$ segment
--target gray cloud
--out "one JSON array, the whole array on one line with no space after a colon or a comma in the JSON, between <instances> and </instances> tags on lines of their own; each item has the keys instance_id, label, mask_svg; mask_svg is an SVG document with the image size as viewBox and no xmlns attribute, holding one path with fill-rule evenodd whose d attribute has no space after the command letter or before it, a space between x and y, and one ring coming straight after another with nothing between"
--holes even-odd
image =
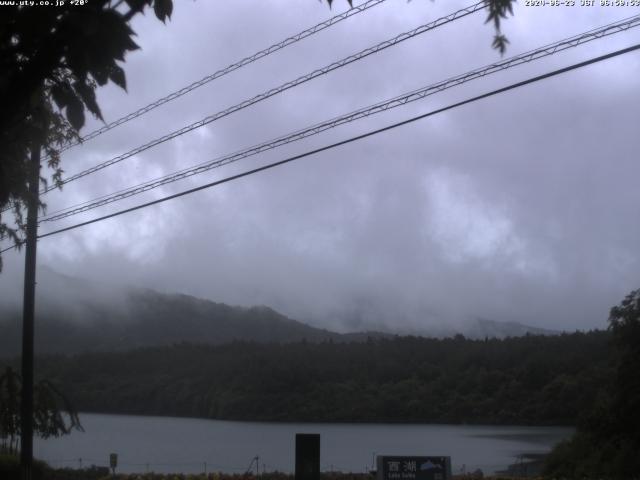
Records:
<instances>
[{"instance_id":1,"label":"gray cloud","mask_svg":"<svg viewBox=\"0 0 640 480\"><path fill-rule=\"evenodd\" d=\"M333 328L361 328L369 322L411 328L479 316L562 329L604 327L609 307L640 284L637 134L639 56L632 54L464 107L330 152L169 203L41 241L40 263L72 275L188 293L234 304L265 303L295 317ZM478 14L398 46L149 151L94 176L72 184L47 198L50 211L195 164L497 60L500 56L489 47L492 31ZM165 27L150 15L135 22L142 50L127 58L129 94L110 87L99 92L106 118L113 119L330 15L320 2L247 2L199 2L177 4L173 21ZM423 22L465 5L461 2L390 2L214 83L67 153L62 162L70 174ZM417 103L123 202L118 207L136 204L360 133L527 77L629 45L639 36L632 31L439 94ZM504 28L511 41L509 56L636 13L631 9L536 9L519 6ZM7 296L19 296L19 255L11 254L1 282ZM95 212L68 221L92 218Z\"/></svg>"}]
</instances>

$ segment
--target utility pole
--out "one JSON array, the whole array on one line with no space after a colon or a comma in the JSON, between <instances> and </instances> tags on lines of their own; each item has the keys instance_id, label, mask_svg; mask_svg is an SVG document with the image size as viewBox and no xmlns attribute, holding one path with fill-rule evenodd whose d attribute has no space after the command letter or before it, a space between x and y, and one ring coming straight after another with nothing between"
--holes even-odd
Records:
<instances>
[{"instance_id":1,"label":"utility pole","mask_svg":"<svg viewBox=\"0 0 640 480\"><path fill-rule=\"evenodd\" d=\"M37 221L39 198L40 166L40 154L41 146L40 139L35 140L31 148L31 155L29 169L29 191L27 214L23 311L22 358L21 427L21 454L20 459L22 480L31 480L32 476L33 454L33 394L34 372L34 323L35 301L36 271Z\"/></svg>"}]
</instances>

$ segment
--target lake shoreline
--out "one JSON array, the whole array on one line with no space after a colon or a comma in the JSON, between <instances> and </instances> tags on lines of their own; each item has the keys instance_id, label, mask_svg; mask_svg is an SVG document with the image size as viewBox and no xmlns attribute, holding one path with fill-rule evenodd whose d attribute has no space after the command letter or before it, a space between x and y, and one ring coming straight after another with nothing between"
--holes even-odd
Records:
<instances>
[{"instance_id":1,"label":"lake shoreline","mask_svg":"<svg viewBox=\"0 0 640 480\"><path fill-rule=\"evenodd\" d=\"M207 471L220 471L228 473L242 473L256 456L260 457L261 470L290 472L294 470L295 438L297 433L317 433L321 439L321 466L324 471L365 472L371 470L376 455L451 455L453 473L470 472L480 469L486 474L505 470L523 454L547 454L556 443L570 437L574 429L563 427L485 426L421 424L268 423L224 421L192 418L80 413L80 419L85 431L47 440L34 439L34 455L55 467L90 465L108 466L110 453L117 453L121 473L143 473L147 471L162 473L180 472L187 474L201 473L207 464Z\"/></svg>"},{"instance_id":2,"label":"lake shoreline","mask_svg":"<svg viewBox=\"0 0 640 480\"><path fill-rule=\"evenodd\" d=\"M540 427L545 428L549 427L568 428L576 428L574 424L543 423L531 424L491 423L478 423L472 422L458 423L434 421L406 420L387 421L383 420L378 421L374 420L353 421L331 420L296 420L292 419L278 420L243 419L204 417L184 415L135 413L126 413L82 410L79 414L104 415L131 417L166 418L184 419L227 422L261 424L269 425L271 424L280 425L297 424L330 425L334 424L341 425L432 425L446 426L490 428L494 426L519 428Z\"/></svg>"},{"instance_id":3,"label":"lake shoreline","mask_svg":"<svg viewBox=\"0 0 640 480\"><path fill-rule=\"evenodd\" d=\"M295 480L295 475L291 473L277 472L266 472L258 474L247 472L240 474L231 474L213 471L188 474L178 472L164 473L157 473L152 471L143 473L117 473L113 474L110 468L93 466L82 468L52 468L36 460L34 467L36 476L52 480L102 480L106 479L115 480ZM333 471L335 472L320 472L320 480L372 480L376 479L375 472L357 473ZM506 474L488 475L481 475L478 471L469 473L452 475L452 480L470 480L475 479L498 480L507 480L527 478L531 479L532 475L510 475ZM3 461L0 465L0 475L8 480L20 480L19 460L16 456L12 462Z\"/></svg>"}]
</instances>

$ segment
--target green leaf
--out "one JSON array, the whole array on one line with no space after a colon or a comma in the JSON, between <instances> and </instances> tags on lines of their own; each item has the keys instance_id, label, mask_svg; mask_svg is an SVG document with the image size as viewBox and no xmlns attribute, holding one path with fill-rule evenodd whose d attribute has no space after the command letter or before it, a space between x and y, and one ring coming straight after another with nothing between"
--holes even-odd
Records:
<instances>
[{"instance_id":1,"label":"green leaf","mask_svg":"<svg viewBox=\"0 0 640 480\"><path fill-rule=\"evenodd\" d=\"M116 12L112 11L103 11L100 16L101 29L92 40L93 54L100 55L99 49L105 50L112 59L123 60L125 52L135 50L140 48L131 38L136 35L122 16Z\"/></svg>"},{"instance_id":2,"label":"green leaf","mask_svg":"<svg viewBox=\"0 0 640 480\"><path fill-rule=\"evenodd\" d=\"M126 0L127 5L133 10L136 11L142 11L146 5L150 4L150 0Z\"/></svg>"},{"instance_id":3,"label":"green leaf","mask_svg":"<svg viewBox=\"0 0 640 480\"><path fill-rule=\"evenodd\" d=\"M163 22L165 22L166 18L170 18L172 13L173 8L173 4L172 0L154 0L154 11L157 18Z\"/></svg>"},{"instance_id":4,"label":"green leaf","mask_svg":"<svg viewBox=\"0 0 640 480\"><path fill-rule=\"evenodd\" d=\"M99 68L91 68L91 74L96 81L99 86L104 86L108 82L109 78L109 73L110 73L108 68L101 67Z\"/></svg>"},{"instance_id":5,"label":"green leaf","mask_svg":"<svg viewBox=\"0 0 640 480\"><path fill-rule=\"evenodd\" d=\"M59 109L63 109L67 105L68 101L68 91L60 85L56 84L51 87L50 92L53 99Z\"/></svg>"},{"instance_id":6,"label":"green leaf","mask_svg":"<svg viewBox=\"0 0 640 480\"><path fill-rule=\"evenodd\" d=\"M494 38L492 45L493 48L498 50L502 56L504 54L509 43L509 42L505 35L500 34L496 34Z\"/></svg>"},{"instance_id":7,"label":"green leaf","mask_svg":"<svg viewBox=\"0 0 640 480\"><path fill-rule=\"evenodd\" d=\"M485 22L486 23L493 21L496 30L500 30L500 26L501 20L507 18L507 14L513 15L513 5L512 5L515 0L485 0L489 10L489 13Z\"/></svg>"},{"instance_id":8,"label":"green leaf","mask_svg":"<svg viewBox=\"0 0 640 480\"><path fill-rule=\"evenodd\" d=\"M78 131L82 128L85 122L84 110L84 106L82 102L74 93L68 96L69 101L66 108L66 115L67 119L73 128Z\"/></svg>"},{"instance_id":9,"label":"green leaf","mask_svg":"<svg viewBox=\"0 0 640 480\"><path fill-rule=\"evenodd\" d=\"M126 91L126 78L124 70L120 67L116 65L113 65L110 70L109 77L115 84L119 86Z\"/></svg>"},{"instance_id":10,"label":"green leaf","mask_svg":"<svg viewBox=\"0 0 640 480\"><path fill-rule=\"evenodd\" d=\"M103 121L104 121L101 112L100 108L96 101L95 90L89 85L85 82L77 81L73 85L76 92L80 97L89 111L96 117Z\"/></svg>"},{"instance_id":11,"label":"green leaf","mask_svg":"<svg viewBox=\"0 0 640 480\"><path fill-rule=\"evenodd\" d=\"M347 0L348 4L349 4L350 8L353 8L353 0ZM330 8L332 7L333 0L327 0L327 2Z\"/></svg>"}]
</instances>

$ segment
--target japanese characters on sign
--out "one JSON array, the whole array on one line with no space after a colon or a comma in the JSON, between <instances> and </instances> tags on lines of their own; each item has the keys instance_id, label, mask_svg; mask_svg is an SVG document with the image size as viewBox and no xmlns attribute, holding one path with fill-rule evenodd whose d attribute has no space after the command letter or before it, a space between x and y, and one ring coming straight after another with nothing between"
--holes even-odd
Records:
<instances>
[{"instance_id":1,"label":"japanese characters on sign","mask_svg":"<svg viewBox=\"0 0 640 480\"><path fill-rule=\"evenodd\" d=\"M447 480L451 478L451 466L450 457L446 456L419 456L377 456L377 480Z\"/></svg>"}]
</instances>

